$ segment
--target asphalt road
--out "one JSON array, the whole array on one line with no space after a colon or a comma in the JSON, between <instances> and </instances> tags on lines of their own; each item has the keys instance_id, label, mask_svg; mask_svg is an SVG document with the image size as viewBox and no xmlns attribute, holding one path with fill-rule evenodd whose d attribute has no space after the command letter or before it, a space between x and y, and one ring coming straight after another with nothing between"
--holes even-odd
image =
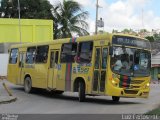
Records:
<instances>
[{"instance_id":1,"label":"asphalt road","mask_svg":"<svg viewBox=\"0 0 160 120\"><path fill-rule=\"evenodd\" d=\"M61 95L56 95L56 96L43 90L39 90L35 92L32 94L26 94L21 86L17 86L7 82L8 87L12 90L13 94L17 97L17 101L11 103L5 104L0 104L0 113L4 113L23 114L131 114L129 113L136 114L142 114L147 112L153 109L159 105L160 105L160 84L152 84L151 86L151 90L150 95L148 99L138 98L121 98L119 103L113 103L111 97L109 96L98 96L94 97L88 96L86 102L80 103L78 100L77 94L75 93L71 93L67 92ZM0 96L6 95L7 94L0 82Z\"/></svg>"}]
</instances>

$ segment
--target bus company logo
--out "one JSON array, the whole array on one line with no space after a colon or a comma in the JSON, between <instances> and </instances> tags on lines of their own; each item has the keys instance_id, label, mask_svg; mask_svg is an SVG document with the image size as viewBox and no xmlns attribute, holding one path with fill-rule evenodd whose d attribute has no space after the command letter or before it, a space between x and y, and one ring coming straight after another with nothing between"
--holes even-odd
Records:
<instances>
[{"instance_id":1,"label":"bus company logo","mask_svg":"<svg viewBox=\"0 0 160 120\"><path fill-rule=\"evenodd\" d=\"M78 73L83 74L88 74L89 70L89 68L83 67L82 67L78 65L78 66L73 67L73 72L74 74Z\"/></svg>"}]
</instances>

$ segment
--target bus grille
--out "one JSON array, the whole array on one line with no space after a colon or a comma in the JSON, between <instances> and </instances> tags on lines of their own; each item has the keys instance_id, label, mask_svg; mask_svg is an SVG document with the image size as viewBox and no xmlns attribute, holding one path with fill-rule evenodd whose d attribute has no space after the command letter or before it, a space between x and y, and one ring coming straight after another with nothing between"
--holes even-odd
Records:
<instances>
[{"instance_id":1,"label":"bus grille","mask_svg":"<svg viewBox=\"0 0 160 120\"><path fill-rule=\"evenodd\" d=\"M139 91L131 90L125 90L123 91L127 94L137 94L138 92Z\"/></svg>"},{"instance_id":2,"label":"bus grille","mask_svg":"<svg viewBox=\"0 0 160 120\"><path fill-rule=\"evenodd\" d=\"M133 80L132 79L131 84L141 84L145 81L143 80Z\"/></svg>"},{"instance_id":3,"label":"bus grille","mask_svg":"<svg viewBox=\"0 0 160 120\"><path fill-rule=\"evenodd\" d=\"M131 87L132 89L136 88L140 88L140 86L133 86Z\"/></svg>"}]
</instances>

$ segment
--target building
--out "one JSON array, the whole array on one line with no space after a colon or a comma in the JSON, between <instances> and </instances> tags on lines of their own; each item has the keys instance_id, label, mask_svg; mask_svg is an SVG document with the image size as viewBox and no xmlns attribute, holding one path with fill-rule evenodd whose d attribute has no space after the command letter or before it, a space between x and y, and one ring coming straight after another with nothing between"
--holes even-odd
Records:
<instances>
[{"instance_id":1,"label":"building","mask_svg":"<svg viewBox=\"0 0 160 120\"><path fill-rule=\"evenodd\" d=\"M152 69L151 72L152 78L153 80L157 80L158 78L157 79L157 74L160 73L160 42L153 42L151 43L152 49L152 54L151 65Z\"/></svg>"},{"instance_id":2,"label":"building","mask_svg":"<svg viewBox=\"0 0 160 120\"><path fill-rule=\"evenodd\" d=\"M0 18L0 55L0 76L4 76L7 75L7 71L8 57L9 57L8 53L8 49L12 44L16 44L32 42L38 42L49 41L53 40L53 22L52 20L48 20L30 19L20 19L20 25L19 23L19 19L4 18Z\"/></svg>"}]
</instances>

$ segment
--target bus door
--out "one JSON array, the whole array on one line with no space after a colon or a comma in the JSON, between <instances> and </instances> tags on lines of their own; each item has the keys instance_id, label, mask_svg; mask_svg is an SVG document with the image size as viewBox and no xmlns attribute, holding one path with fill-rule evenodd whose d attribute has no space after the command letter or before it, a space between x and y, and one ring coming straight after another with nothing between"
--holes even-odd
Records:
<instances>
[{"instance_id":1,"label":"bus door","mask_svg":"<svg viewBox=\"0 0 160 120\"><path fill-rule=\"evenodd\" d=\"M26 53L24 52L20 52L19 55L19 75L17 83L21 85L23 85L24 79L24 62L25 64Z\"/></svg>"},{"instance_id":2,"label":"bus door","mask_svg":"<svg viewBox=\"0 0 160 120\"><path fill-rule=\"evenodd\" d=\"M105 86L107 74L106 75L107 62L108 48L106 47L96 47L94 53L95 54L94 65L93 80L92 92L96 94L104 94L105 90Z\"/></svg>"},{"instance_id":3,"label":"bus door","mask_svg":"<svg viewBox=\"0 0 160 120\"><path fill-rule=\"evenodd\" d=\"M57 74L58 70L58 66L59 54L59 50L51 50L50 53L50 62L48 74L48 81L47 85L48 83L48 88L55 89L56 87Z\"/></svg>"}]
</instances>

